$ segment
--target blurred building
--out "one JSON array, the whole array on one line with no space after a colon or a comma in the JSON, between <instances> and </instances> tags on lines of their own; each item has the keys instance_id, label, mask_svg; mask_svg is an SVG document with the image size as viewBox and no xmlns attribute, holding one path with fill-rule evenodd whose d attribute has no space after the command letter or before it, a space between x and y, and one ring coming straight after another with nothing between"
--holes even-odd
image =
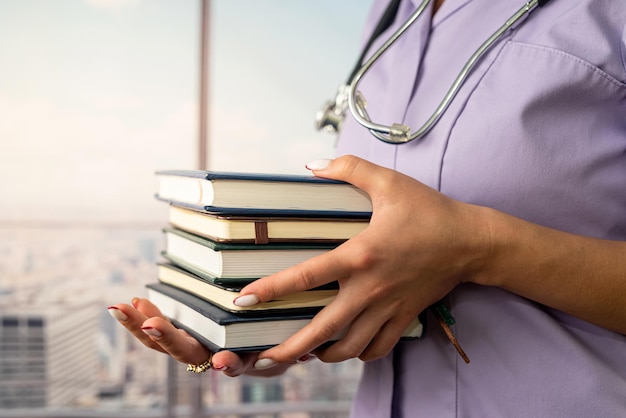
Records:
<instances>
[{"instance_id":1,"label":"blurred building","mask_svg":"<svg viewBox=\"0 0 626 418\"><path fill-rule=\"evenodd\" d=\"M75 305L57 304L42 306L25 306L11 307L3 306L0 312L0 409L11 408L48 408L65 407L81 403L96 396L98 389L98 363L95 333L92 331L98 327L97 308L92 304Z\"/></svg>"},{"instance_id":2,"label":"blurred building","mask_svg":"<svg viewBox=\"0 0 626 418\"><path fill-rule=\"evenodd\" d=\"M0 228L0 417L86 417L137 416L230 416L332 418L346 417L350 401L360 375L361 363L357 360L335 364L327 364L317 361L293 367L281 376L270 378L244 376L233 378L214 372L197 375L187 372L185 365L168 360L168 356L145 347L107 313L106 307L116 303L129 302L133 296L143 296L144 284L156 278L155 255L161 246L161 231L156 227L142 229L108 228Z\"/></svg>"}]
</instances>

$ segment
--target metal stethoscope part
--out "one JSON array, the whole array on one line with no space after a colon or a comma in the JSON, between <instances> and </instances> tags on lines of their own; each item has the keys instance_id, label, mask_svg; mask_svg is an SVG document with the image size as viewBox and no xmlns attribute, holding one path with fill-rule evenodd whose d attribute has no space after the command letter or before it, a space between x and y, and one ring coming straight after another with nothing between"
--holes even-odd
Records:
<instances>
[{"instance_id":1,"label":"metal stethoscope part","mask_svg":"<svg viewBox=\"0 0 626 418\"><path fill-rule=\"evenodd\" d=\"M356 121L371 132L373 136L386 143L393 144L405 144L422 138L434 127L446 110L460 89L471 71L484 53L500 40L507 32L514 29L535 9L546 4L549 0L531 0L526 3L518 10L499 28L488 38L479 47L466 62L436 109L423 125L417 130L412 132L410 127L396 122L390 126L373 123L366 110L366 102L357 87L362 78L372 66L391 46L424 12L432 0L423 0L419 6L411 15L383 44L364 64L359 63L350 79L349 84L340 86L334 101L327 102L317 115L316 120L317 129L333 132L339 132L346 113L346 109L349 109Z\"/></svg>"}]
</instances>

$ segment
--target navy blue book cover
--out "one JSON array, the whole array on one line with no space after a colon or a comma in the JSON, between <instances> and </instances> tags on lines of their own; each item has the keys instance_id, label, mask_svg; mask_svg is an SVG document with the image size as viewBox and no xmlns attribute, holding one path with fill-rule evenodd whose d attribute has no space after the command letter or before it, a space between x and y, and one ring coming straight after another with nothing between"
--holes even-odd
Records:
<instances>
[{"instance_id":1,"label":"navy blue book cover","mask_svg":"<svg viewBox=\"0 0 626 418\"><path fill-rule=\"evenodd\" d=\"M259 315L259 316L232 313L224 310L198 297L169 285L160 283L152 283L145 286L147 288L167 296L183 304L199 313L215 323L225 327L232 324L246 322L248 323L274 321L305 320L310 320L316 313L308 309L293 309L281 314L276 313ZM186 325L180 322L175 318L169 318L176 327L184 330L193 336L213 352L226 349L217 345ZM270 347L270 345L257 346L235 347L226 348L230 351L259 351Z\"/></svg>"},{"instance_id":2,"label":"navy blue book cover","mask_svg":"<svg viewBox=\"0 0 626 418\"><path fill-rule=\"evenodd\" d=\"M184 195L172 194L157 192L155 198L175 205L209 213L246 216L289 216L326 217L331 218L342 217L366 218L371 216L371 206L365 193L346 182L307 175L252 173L216 171L192 170L161 170L156 172L157 176L162 178L175 177L204 180L210 182L226 180L258 182L260 184L274 183L324 185L346 187L347 196L351 196L349 200L361 195L358 205L340 209L334 206L318 208L295 207L290 204L286 207L276 208L256 207L257 205L246 206L230 205L224 205L216 203L201 202ZM253 190L257 185L251 185ZM353 191L357 191L356 196Z\"/></svg>"},{"instance_id":3,"label":"navy blue book cover","mask_svg":"<svg viewBox=\"0 0 626 418\"><path fill-rule=\"evenodd\" d=\"M167 296L185 305L214 322L222 326L226 327L231 324L246 322L250 323L270 321L311 320L315 314L309 310L303 311L293 309L286 313L280 314L274 314L268 313L260 316L242 315L226 311L202 299L168 285L160 283L154 283L146 285L147 288ZM169 318L174 325L184 330L193 336L213 352L226 349L217 345L201 335L196 331L181 323L175 318ZM410 339L422 337L423 328L423 324L416 320L418 328L408 328L406 333L401 339ZM257 346L234 347L226 348L230 351L257 351L272 347L269 345Z\"/></svg>"},{"instance_id":4,"label":"navy blue book cover","mask_svg":"<svg viewBox=\"0 0 626 418\"><path fill-rule=\"evenodd\" d=\"M195 170L159 170L155 174L166 176L173 176L192 177L207 180L242 180L265 181L276 181L294 183L307 183L330 184L349 184L343 181L328 179L320 177L298 174L262 173L248 173L236 171L217 171Z\"/></svg>"},{"instance_id":5,"label":"navy blue book cover","mask_svg":"<svg viewBox=\"0 0 626 418\"><path fill-rule=\"evenodd\" d=\"M290 310L288 314L279 314L254 316L243 314L239 314L226 311L204 300L191 294L168 285L160 283L152 283L145 286L148 288L164 294L188 306L214 322L221 325L226 326L230 324L244 322L253 322L274 321L304 319L309 319L314 316L309 309L301 311L297 309Z\"/></svg>"},{"instance_id":6,"label":"navy blue book cover","mask_svg":"<svg viewBox=\"0 0 626 418\"><path fill-rule=\"evenodd\" d=\"M199 178L207 180L245 180L260 181L283 182L317 183L320 184L349 184L342 181L307 175L283 174L261 173L232 172L222 171L188 170L160 170L155 173L158 175L168 175L188 177Z\"/></svg>"},{"instance_id":7,"label":"navy blue book cover","mask_svg":"<svg viewBox=\"0 0 626 418\"><path fill-rule=\"evenodd\" d=\"M343 211L321 210L282 209L245 208L227 207L222 207L207 205L202 205L165 198L160 197L157 193L156 199L173 205L214 215L237 216L249 218L258 217L270 217L285 218L289 217L298 218L308 217L315 218L345 218L368 219L372 216L370 211Z\"/></svg>"}]
</instances>

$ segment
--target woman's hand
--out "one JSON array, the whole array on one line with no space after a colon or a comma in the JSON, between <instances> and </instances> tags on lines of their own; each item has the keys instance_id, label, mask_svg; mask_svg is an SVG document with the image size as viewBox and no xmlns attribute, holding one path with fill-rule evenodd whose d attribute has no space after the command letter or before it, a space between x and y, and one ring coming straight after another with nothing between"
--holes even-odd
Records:
<instances>
[{"instance_id":1,"label":"woman's hand","mask_svg":"<svg viewBox=\"0 0 626 418\"><path fill-rule=\"evenodd\" d=\"M334 301L327 306L304 328L282 344L261 353L256 367L263 368L290 362L313 351L324 361L335 362L357 357L363 360L372 360L388 354L407 327L420 312L449 293L458 283L472 279L473 272L477 271L488 250L489 237L482 231L486 231L481 208L453 200L407 176L351 156L347 156L332 160L320 160L308 166L318 176L346 181L358 187L371 197L373 213L368 229L329 252L281 272L256 281L244 288L241 293L248 296L239 300L243 304L268 301L282 295L305 290L337 280L340 284L340 290ZM346 334L341 340L324 349L316 349L342 330Z\"/></svg>"},{"instance_id":2,"label":"woman's hand","mask_svg":"<svg viewBox=\"0 0 626 418\"><path fill-rule=\"evenodd\" d=\"M179 362L187 364L201 364L212 356L213 369L220 371L229 376L237 376L245 373L258 376L273 376L283 373L290 365L286 364L267 370L257 370L252 367L258 358L258 353L247 353L240 355L227 351L223 351L213 354L196 340L184 331L176 328L160 312L156 306L146 299L134 298L131 305L125 304L112 305L108 308L110 313L140 341L147 347L170 355ZM309 358L303 357L301 362Z\"/></svg>"}]
</instances>

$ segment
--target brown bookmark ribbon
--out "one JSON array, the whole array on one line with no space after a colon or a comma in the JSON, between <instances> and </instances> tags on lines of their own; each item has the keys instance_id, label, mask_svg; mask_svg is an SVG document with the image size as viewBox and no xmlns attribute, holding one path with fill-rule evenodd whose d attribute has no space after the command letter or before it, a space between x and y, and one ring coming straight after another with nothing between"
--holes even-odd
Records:
<instances>
[{"instance_id":1,"label":"brown bookmark ribbon","mask_svg":"<svg viewBox=\"0 0 626 418\"><path fill-rule=\"evenodd\" d=\"M254 221L255 231L255 244L267 244L269 241L268 226L266 221Z\"/></svg>"}]
</instances>

